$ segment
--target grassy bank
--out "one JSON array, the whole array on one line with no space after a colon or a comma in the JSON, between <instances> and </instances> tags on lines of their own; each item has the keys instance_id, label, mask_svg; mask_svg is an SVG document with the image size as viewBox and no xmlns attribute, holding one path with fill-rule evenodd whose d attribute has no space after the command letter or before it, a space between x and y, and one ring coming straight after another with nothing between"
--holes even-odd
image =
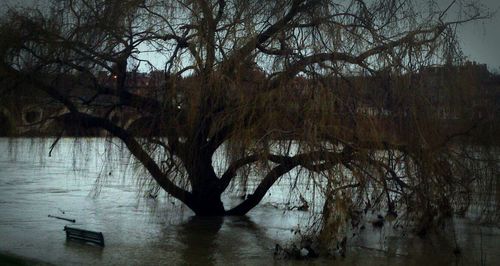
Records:
<instances>
[{"instance_id":1,"label":"grassy bank","mask_svg":"<svg viewBox=\"0 0 500 266\"><path fill-rule=\"evenodd\" d=\"M0 252L0 265L3 266L13 266L30 265L34 265L45 266L52 265L52 264L25 257L6 252Z\"/></svg>"}]
</instances>

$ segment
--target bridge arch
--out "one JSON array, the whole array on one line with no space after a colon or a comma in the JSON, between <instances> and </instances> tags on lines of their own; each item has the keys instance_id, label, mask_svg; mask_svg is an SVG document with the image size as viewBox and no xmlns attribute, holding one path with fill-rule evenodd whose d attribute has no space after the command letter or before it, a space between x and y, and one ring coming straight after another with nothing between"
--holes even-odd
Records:
<instances>
[{"instance_id":1,"label":"bridge arch","mask_svg":"<svg viewBox=\"0 0 500 266\"><path fill-rule=\"evenodd\" d=\"M129 129L132 125L139 123L141 121L145 121L149 119L151 119L143 116L141 116L135 113L129 113L118 110L113 110L112 112L107 115L107 120L108 119L115 124L125 129Z\"/></svg>"},{"instance_id":2,"label":"bridge arch","mask_svg":"<svg viewBox=\"0 0 500 266\"><path fill-rule=\"evenodd\" d=\"M138 115L133 115L135 116L129 117L124 122L123 128L125 129L129 129L131 125L135 123L137 121L142 118L142 117Z\"/></svg>"},{"instance_id":3,"label":"bridge arch","mask_svg":"<svg viewBox=\"0 0 500 266\"><path fill-rule=\"evenodd\" d=\"M128 121L126 129L134 135L139 136L147 136L160 135L166 131L166 126L160 122L155 118L151 116L137 116L135 120Z\"/></svg>"},{"instance_id":4,"label":"bridge arch","mask_svg":"<svg viewBox=\"0 0 500 266\"><path fill-rule=\"evenodd\" d=\"M32 125L36 123L38 123L43 119L43 115L44 113L42 108L38 106L26 106L28 107L24 107L21 113L21 117L22 119L23 125L27 126Z\"/></svg>"}]
</instances>

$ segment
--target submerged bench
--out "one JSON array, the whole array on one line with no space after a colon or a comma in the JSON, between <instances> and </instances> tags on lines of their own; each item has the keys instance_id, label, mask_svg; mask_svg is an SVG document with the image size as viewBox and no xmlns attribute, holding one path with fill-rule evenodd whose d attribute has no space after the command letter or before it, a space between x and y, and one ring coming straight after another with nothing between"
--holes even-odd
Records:
<instances>
[{"instance_id":1,"label":"submerged bench","mask_svg":"<svg viewBox=\"0 0 500 266\"><path fill-rule=\"evenodd\" d=\"M80 241L93 243L98 245L102 247L104 247L104 240L102 232L98 232L90 231L72 227L64 226L64 230L66 233L66 238L69 239L79 240Z\"/></svg>"}]
</instances>

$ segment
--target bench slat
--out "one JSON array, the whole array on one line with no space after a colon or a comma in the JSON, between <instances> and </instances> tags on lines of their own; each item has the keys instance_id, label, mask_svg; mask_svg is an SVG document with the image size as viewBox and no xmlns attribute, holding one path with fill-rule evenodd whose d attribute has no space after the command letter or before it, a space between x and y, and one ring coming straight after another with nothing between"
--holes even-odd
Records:
<instances>
[{"instance_id":1,"label":"bench slat","mask_svg":"<svg viewBox=\"0 0 500 266\"><path fill-rule=\"evenodd\" d=\"M99 245L103 247L104 247L104 240L102 232L95 232L82 229L65 226L63 231L66 231L66 237L70 239L83 240L81 241L91 242Z\"/></svg>"}]
</instances>

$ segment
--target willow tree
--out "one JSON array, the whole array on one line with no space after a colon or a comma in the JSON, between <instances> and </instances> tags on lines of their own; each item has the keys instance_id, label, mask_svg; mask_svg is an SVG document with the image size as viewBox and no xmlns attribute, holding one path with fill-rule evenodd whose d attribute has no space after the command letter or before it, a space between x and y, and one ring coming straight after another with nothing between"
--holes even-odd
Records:
<instances>
[{"instance_id":1,"label":"willow tree","mask_svg":"<svg viewBox=\"0 0 500 266\"><path fill-rule=\"evenodd\" d=\"M441 169L433 159L439 157L444 164L447 160L438 151L446 148L448 134L452 140L453 131L440 136L419 119L429 112L414 100L423 67L442 63L457 64L460 56L455 37L455 25L485 17L478 4L461 5L455 0L444 6L427 2L422 5L402 0L344 1L320 0L254 1L224 0L95 0L53 1L45 10L11 9L3 19L0 30L1 76L18 84L27 84L43 92L65 111L52 113L48 118L68 127L98 128L121 140L158 186L193 210L198 215L244 215L259 203L277 180L295 169L325 185L326 207L331 206L331 198L367 199L376 196L392 212L398 199L403 205L426 200L433 204L438 200L433 181L446 191L454 183L438 174ZM250 169L258 183L240 203L227 209L221 200L221 195L238 178L246 178ZM214 170L214 153L223 149L227 166L221 172ZM137 119L132 125L120 123L110 113ZM466 123L455 130L459 134L475 126ZM408 165L403 172L397 164L403 161ZM147 82L138 74L149 71ZM390 97L392 104L383 106ZM377 98L390 92L392 96Z\"/></svg>"}]
</instances>

